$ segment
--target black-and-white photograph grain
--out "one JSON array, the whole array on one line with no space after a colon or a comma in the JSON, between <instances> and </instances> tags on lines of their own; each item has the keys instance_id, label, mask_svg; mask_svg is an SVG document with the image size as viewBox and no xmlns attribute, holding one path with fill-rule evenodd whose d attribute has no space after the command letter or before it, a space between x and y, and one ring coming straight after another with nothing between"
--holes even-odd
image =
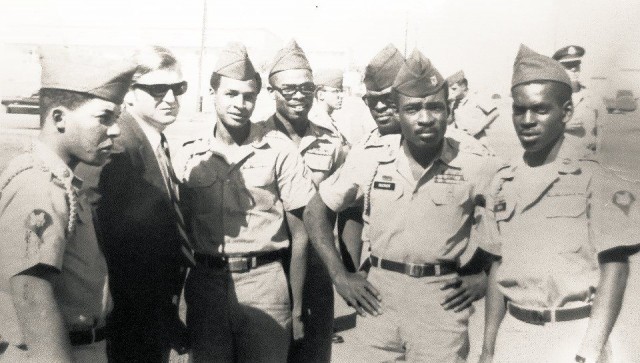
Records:
<instances>
[{"instance_id":1,"label":"black-and-white photograph grain","mask_svg":"<svg viewBox=\"0 0 640 363\"><path fill-rule=\"evenodd\" d=\"M436 363L640 363L640 4L635 0L182 0L1 0L0 11L0 362L150 363L346 363L405 362Z\"/></svg>"}]
</instances>

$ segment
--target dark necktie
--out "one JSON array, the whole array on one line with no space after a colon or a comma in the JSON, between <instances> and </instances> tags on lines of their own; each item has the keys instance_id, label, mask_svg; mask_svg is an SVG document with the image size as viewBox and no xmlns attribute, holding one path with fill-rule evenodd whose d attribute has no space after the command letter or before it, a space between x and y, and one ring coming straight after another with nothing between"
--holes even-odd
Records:
<instances>
[{"instance_id":1,"label":"dark necktie","mask_svg":"<svg viewBox=\"0 0 640 363\"><path fill-rule=\"evenodd\" d=\"M171 203L175 211L177 223L176 223L181 242L181 251L187 262L193 267L195 266L195 261L193 252L193 248L188 235L186 232L186 227L184 218L178 203L177 188L178 181L170 161L171 159L167 140L165 136L161 133L160 151L158 156L162 165L160 165L162 173L164 177Z\"/></svg>"}]
</instances>

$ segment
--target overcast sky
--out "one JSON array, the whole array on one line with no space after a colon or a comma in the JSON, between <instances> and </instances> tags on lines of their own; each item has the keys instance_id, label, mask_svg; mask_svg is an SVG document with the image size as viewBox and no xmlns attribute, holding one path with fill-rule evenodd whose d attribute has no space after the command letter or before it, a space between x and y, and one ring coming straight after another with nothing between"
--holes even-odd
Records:
<instances>
[{"instance_id":1,"label":"overcast sky","mask_svg":"<svg viewBox=\"0 0 640 363\"><path fill-rule=\"evenodd\" d=\"M484 85L495 79L503 89L508 83L512 63L519 44L524 43L541 53L550 54L559 47L569 44L584 45L588 52L582 71L588 76L599 76L614 68L640 68L640 7L637 0L586 1L582 0L417 0L413 1L389 0L255 0L207 0L207 38L225 42L233 40L233 32L216 32L215 29L266 29L285 42L293 36L304 49L345 51L362 66L387 43L392 42L402 51L417 47L430 58L445 76L463 67L471 82L476 78ZM202 23L204 0L157 1L113 0L0 0L0 43L37 43L148 44L163 44L164 33L157 29L174 29L189 36L184 43L199 44L198 31Z\"/></svg>"}]
</instances>

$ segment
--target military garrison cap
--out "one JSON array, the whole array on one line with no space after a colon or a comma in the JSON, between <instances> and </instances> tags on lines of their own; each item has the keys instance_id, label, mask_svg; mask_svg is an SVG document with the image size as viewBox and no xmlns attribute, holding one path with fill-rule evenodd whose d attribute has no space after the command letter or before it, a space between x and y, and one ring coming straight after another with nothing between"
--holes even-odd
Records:
<instances>
[{"instance_id":1,"label":"military garrison cap","mask_svg":"<svg viewBox=\"0 0 640 363\"><path fill-rule=\"evenodd\" d=\"M581 58L585 55L585 48L575 45L570 45L562 48L556 51L553 56L553 59L558 61L561 63L570 63L581 62Z\"/></svg>"},{"instance_id":2,"label":"military garrison cap","mask_svg":"<svg viewBox=\"0 0 640 363\"><path fill-rule=\"evenodd\" d=\"M278 51L275 56L269 73L269 76L281 71L296 69L305 69L312 71L311 67L303 50L299 46L296 41L292 39L286 46Z\"/></svg>"},{"instance_id":3,"label":"military garrison cap","mask_svg":"<svg viewBox=\"0 0 640 363\"><path fill-rule=\"evenodd\" d=\"M465 75L463 71L464 70L460 70L455 73L451 75L446 79L449 85L452 85L461 81L464 79L465 79Z\"/></svg>"},{"instance_id":4,"label":"military garrison cap","mask_svg":"<svg viewBox=\"0 0 640 363\"><path fill-rule=\"evenodd\" d=\"M380 92L392 86L392 85L399 70L404 63L404 58L396 47L390 43L378 53L374 57L369 63L366 68L363 82L364 82L367 91Z\"/></svg>"},{"instance_id":5,"label":"military garrison cap","mask_svg":"<svg viewBox=\"0 0 640 363\"><path fill-rule=\"evenodd\" d=\"M232 42L227 44L220 54L216 65L214 69L214 72L222 76L238 80L245 81L255 79L257 73L251 61L248 56L246 48L243 44L236 42Z\"/></svg>"},{"instance_id":6,"label":"military garrison cap","mask_svg":"<svg viewBox=\"0 0 640 363\"><path fill-rule=\"evenodd\" d=\"M412 97L425 97L437 93L446 82L436 68L431 64L430 60L423 55L418 49L414 49L411 55L402 66L398 72L393 85L394 90L404 95Z\"/></svg>"},{"instance_id":7,"label":"military garrison cap","mask_svg":"<svg viewBox=\"0 0 640 363\"><path fill-rule=\"evenodd\" d=\"M105 55L103 51L99 51L66 46L46 46L40 48L40 60L42 69L41 78L41 89L58 89L88 94L117 104L121 104L129 88L136 66L132 58L128 57L116 57Z\"/></svg>"},{"instance_id":8,"label":"military garrison cap","mask_svg":"<svg viewBox=\"0 0 640 363\"><path fill-rule=\"evenodd\" d=\"M340 89L342 89L343 85L343 71L339 69L326 69L317 71L314 75L314 83L318 86L325 86Z\"/></svg>"},{"instance_id":9,"label":"military garrison cap","mask_svg":"<svg viewBox=\"0 0 640 363\"><path fill-rule=\"evenodd\" d=\"M566 84L571 88L571 82L564 68L559 62L538 53L532 50L525 45L521 45L515 60L512 79L512 89L518 85L525 83L536 81L553 81Z\"/></svg>"}]
</instances>

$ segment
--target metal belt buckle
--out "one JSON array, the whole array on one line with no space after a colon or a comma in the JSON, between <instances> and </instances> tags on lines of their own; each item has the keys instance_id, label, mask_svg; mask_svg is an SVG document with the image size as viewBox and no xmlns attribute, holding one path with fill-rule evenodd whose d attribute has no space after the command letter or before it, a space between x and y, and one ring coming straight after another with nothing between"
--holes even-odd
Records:
<instances>
[{"instance_id":1,"label":"metal belt buckle","mask_svg":"<svg viewBox=\"0 0 640 363\"><path fill-rule=\"evenodd\" d=\"M412 277L422 277L424 272L424 265L410 263L406 263L408 264L405 264L405 274L408 275Z\"/></svg>"},{"instance_id":2,"label":"metal belt buckle","mask_svg":"<svg viewBox=\"0 0 640 363\"><path fill-rule=\"evenodd\" d=\"M548 322L545 316L545 311L531 310L529 310L527 315L528 315L530 319L530 323L537 325L543 325Z\"/></svg>"},{"instance_id":3,"label":"metal belt buckle","mask_svg":"<svg viewBox=\"0 0 640 363\"><path fill-rule=\"evenodd\" d=\"M245 257L228 257L228 261L229 271L234 272L248 272L250 269L249 263L250 259Z\"/></svg>"}]
</instances>

